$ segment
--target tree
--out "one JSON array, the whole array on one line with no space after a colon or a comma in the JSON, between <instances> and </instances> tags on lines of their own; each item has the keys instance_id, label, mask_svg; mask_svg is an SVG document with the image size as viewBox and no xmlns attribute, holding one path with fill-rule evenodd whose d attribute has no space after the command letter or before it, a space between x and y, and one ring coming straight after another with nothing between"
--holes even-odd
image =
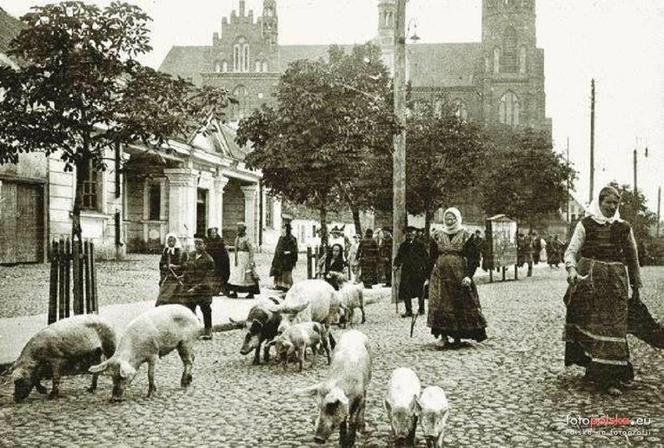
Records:
<instances>
[{"instance_id":1,"label":"tree","mask_svg":"<svg viewBox=\"0 0 664 448\"><path fill-rule=\"evenodd\" d=\"M175 79L140 65L135 58L149 51L148 23L150 19L139 7L115 1L104 9L77 1L66 1L35 8L21 19L25 27L12 42L9 53L22 63L20 69L0 68L0 87L4 92L4 99L0 104L0 163L17 163L19 154L28 152L59 153L66 170L104 170L103 153L107 148L138 142L157 148L170 137L191 135L201 124L201 118L222 113L227 101L226 91L217 90L198 90L182 79ZM72 235L74 240L81 241L80 215L82 190L77 182L73 208Z\"/></svg>"},{"instance_id":2,"label":"tree","mask_svg":"<svg viewBox=\"0 0 664 448\"><path fill-rule=\"evenodd\" d=\"M553 151L550 139L546 133L529 128L517 129L506 127L485 129L484 135L489 145L491 157L487 159L486 175L481 179L480 188L483 208L489 215L502 213L512 218L532 224L533 220L560 209L566 203L568 196L567 182L571 189L577 173L566 162L562 156Z\"/></svg>"},{"instance_id":3,"label":"tree","mask_svg":"<svg viewBox=\"0 0 664 448\"><path fill-rule=\"evenodd\" d=\"M329 62L300 60L291 64L281 78L277 90L277 103L274 108L265 106L240 122L237 139L241 146L250 141L254 150L247 158L248 166L262 170L265 185L275 193L295 203L315 207L320 213L323 245L327 243L326 220L328 210L348 204L357 218L355 227L359 226L359 209L369 206L372 195L362 195L362 189L385 187L374 182L379 156L389 157L391 149L391 138L398 128L389 102L389 83L386 69L380 61L380 50L376 47L368 44L355 47L349 56L333 45L329 51Z\"/></svg>"},{"instance_id":4,"label":"tree","mask_svg":"<svg viewBox=\"0 0 664 448\"><path fill-rule=\"evenodd\" d=\"M413 114L407 121L408 144L406 170L407 208L410 214L425 214L425 234L429 236L429 228L433 214L438 208L459 201L477 179L486 155L479 128L474 124L466 122L455 115L452 108L445 106L440 114L435 114L428 110Z\"/></svg>"}]
</instances>

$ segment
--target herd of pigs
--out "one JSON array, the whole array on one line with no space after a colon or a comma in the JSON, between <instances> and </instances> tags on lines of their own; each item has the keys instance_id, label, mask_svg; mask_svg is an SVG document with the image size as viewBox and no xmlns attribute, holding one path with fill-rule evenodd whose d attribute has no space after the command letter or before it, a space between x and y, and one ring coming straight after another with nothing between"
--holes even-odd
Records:
<instances>
[{"instance_id":1,"label":"herd of pigs","mask_svg":"<svg viewBox=\"0 0 664 448\"><path fill-rule=\"evenodd\" d=\"M314 438L317 443L325 443L333 432L339 430L341 447L354 447L357 430L363 430L366 396L371 377L372 363L369 341L366 335L355 329L347 330L336 342L330 330L332 325L352 325L354 310L359 309L365 322L364 306L371 301L363 297L362 287L339 279L341 285L338 292L324 280L306 280L295 284L283 298L262 299L251 309L246 320L233 325L247 330L240 352L245 355L255 350L253 362L259 364L262 345L264 361L269 361L270 349L274 346L277 361L282 362L286 370L289 361L296 361L302 371L308 348L312 353L311 365L315 362L316 353L325 351L329 366L327 380L297 392L317 397L319 411ZM99 374L103 373L113 378L112 401L122 400L124 391L131 382L142 364L148 363L148 397L155 392L155 368L159 358L177 349L184 366L180 387L191 385L195 343L203 331L200 321L192 311L181 305L164 305L149 310L131 321L119 341L112 327L99 315L82 315L63 319L46 327L30 339L11 369L15 401L20 402L27 398L33 388L44 395L47 391L40 380L49 366L53 377L50 397L57 397L62 374L67 365L87 365L92 376L91 393L96 389ZM422 388L415 372L408 368L398 368L393 371L387 386L384 404L391 425L392 435L398 445L414 446L418 419L421 425L428 448L441 447L449 409L444 391L438 385Z\"/></svg>"}]
</instances>

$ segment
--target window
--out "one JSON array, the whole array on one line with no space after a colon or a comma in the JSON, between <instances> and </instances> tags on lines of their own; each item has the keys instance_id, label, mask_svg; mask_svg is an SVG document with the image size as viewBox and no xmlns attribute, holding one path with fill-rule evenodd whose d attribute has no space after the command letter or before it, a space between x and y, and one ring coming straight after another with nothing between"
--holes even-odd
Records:
<instances>
[{"instance_id":1,"label":"window","mask_svg":"<svg viewBox=\"0 0 664 448\"><path fill-rule=\"evenodd\" d=\"M248 72L249 68L250 58L249 45L244 37L240 37L237 41L233 48L233 72Z\"/></svg>"},{"instance_id":2,"label":"window","mask_svg":"<svg viewBox=\"0 0 664 448\"><path fill-rule=\"evenodd\" d=\"M161 220L161 183L150 183L148 186L148 219L154 221Z\"/></svg>"},{"instance_id":3,"label":"window","mask_svg":"<svg viewBox=\"0 0 664 448\"><path fill-rule=\"evenodd\" d=\"M493 71L495 74L499 73L500 65L500 49L496 47L493 51Z\"/></svg>"},{"instance_id":4,"label":"window","mask_svg":"<svg viewBox=\"0 0 664 448\"><path fill-rule=\"evenodd\" d=\"M274 226L273 219L273 208L274 206L273 199L270 195L266 195L265 208L265 223L266 227L271 228L275 227Z\"/></svg>"},{"instance_id":5,"label":"window","mask_svg":"<svg viewBox=\"0 0 664 448\"><path fill-rule=\"evenodd\" d=\"M526 62L526 49L523 45L520 49L519 60L519 72L523 74L526 73L527 69Z\"/></svg>"},{"instance_id":6,"label":"window","mask_svg":"<svg viewBox=\"0 0 664 448\"><path fill-rule=\"evenodd\" d=\"M239 102L232 105L232 117L239 120L239 119L245 116L248 108L247 99L248 101L248 89L242 85L237 85L233 91L233 97Z\"/></svg>"},{"instance_id":7,"label":"window","mask_svg":"<svg viewBox=\"0 0 664 448\"><path fill-rule=\"evenodd\" d=\"M255 64L255 72L261 72L262 66L261 61L256 61Z\"/></svg>"},{"instance_id":8,"label":"window","mask_svg":"<svg viewBox=\"0 0 664 448\"><path fill-rule=\"evenodd\" d=\"M499 107L499 122L506 125L515 126L519 124L519 101L517 96L512 91L508 91L501 97Z\"/></svg>"},{"instance_id":9,"label":"window","mask_svg":"<svg viewBox=\"0 0 664 448\"><path fill-rule=\"evenodd\" d=\"M215 61L214 71L218 73L221 72L222 68L221 63L220 61Z\"/></svg>"},{"instance_id":10,"label":"window","mask_svg":"<svg viewBox=\"0 0 664 448\"><path fill-rule=\"evenodd\" d=\"M502 71L505 73L515 73L517 66L517 38L516 31L510 26L505 32L503 42Z\"/></svg>"},{"instance_id":11,"label":"window","mask_svg":"<svg viewBox=\"0 0 664 448\"><path fill-rule=\"evenodd\" d=\"M77 182L81 192L81 209L83 210L100 211L99 202L99 173L93 166L91 161L83 166L77 174Z\"/></svg>"},{"instance_id":12,"label":"window","mask_svg":"<svg viewBox=\"0 0 664 448\"><path fill-rule=\"evenodd\" d=\"M228 62L224 60L225 61L222 61L221 71L225 73L228 72Z\"/></svg>"},{"instance_id":13,"label":"window","mask_svg":"<svg viewBox=\"0 0 664 448\"><path fill-rule=\"evenodd\" d=\"M262 71L264 72L268 72L268 63L267 61L263 61L262 64Z\"/></svg>"},{"instance_id":14,"label":"window","mask_svg":"<svg viewBox=\"0 0 664 448\"><path fill-rule=\"evenodd\" d=\"M454 102L454 114L461 119L461 120L466 121L468 116L467 108L464 102L460 99L456 99Z\"/></svg>"}]
</instances>

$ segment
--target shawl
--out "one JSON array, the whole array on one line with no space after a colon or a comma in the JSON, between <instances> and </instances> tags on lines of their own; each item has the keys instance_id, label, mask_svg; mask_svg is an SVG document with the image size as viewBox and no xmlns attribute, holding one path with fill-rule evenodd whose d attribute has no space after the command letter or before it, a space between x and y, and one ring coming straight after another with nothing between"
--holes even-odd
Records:
<instances>
[{"instance_id":1,"label":"shawl","mask_svg":"<svg viewBox=\"0 0 664 448\"><path fill-rule=\"evenodd\" d=\"M452 226L448 226L446 223L441 231L449 235L453 235L457 233L462 230L462 217L460 212L456 207L451 207L444 210L443 217L444 217L449 213L453 214L456 218L456 223Z\"/></svg>"}]
</instances>

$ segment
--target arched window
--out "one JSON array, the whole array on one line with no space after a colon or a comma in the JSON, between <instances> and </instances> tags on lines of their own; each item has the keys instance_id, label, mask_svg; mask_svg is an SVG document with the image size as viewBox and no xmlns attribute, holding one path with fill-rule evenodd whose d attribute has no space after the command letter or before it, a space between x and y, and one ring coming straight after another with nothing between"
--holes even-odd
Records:
<instances>
[{"instance_id":1,"label":"arched window","mask_svg":"<svg viewBox=\"0 0 664 448\"><path fill-rule=\"evenodd\" d=\"M466 121L468 117L468 114L467 107L464 102L460 99L455 99L454 102L454 114L459 118L464 121Z\"/></svg>"},{"instance_id":2,"label":"arched window","mask_svg":"<svg viewBox=\"0 0 664 448\"><path fill-rule=\"evenodd\" d=\"M223 60L221 66L221 71L225 73L228 72L228 62L225 60Z\"/></svg>"},{"instance_id":3,"label":"arched window","mask_svg":"<svg viewBox=\"0 0 664 448\"><path fill-rule=\"evenodd\" d=\"M500 49L496 46L493 51L493 71L495 74L499 73L500 65Z\"/></svg>"},{"instance_id":4,"label":"arched window","mask_svg":"<svg viewBox=\"0 0 664 448\"><path fill-rule=\"evenodd\" d=\"M518 98L512 91L508 91L501 97L499 105L499 122L511 126L517 126L520 121L519 112L520 114L520 106Z\"/></svg>"},{"instance_id":5,"label":"arched window","mask_svg":"<svg viewBox=\"0 0 664 448\"><path fill-rule=\"evenodd\" d=\"M262 71L264 72L268 72L268 63L267 61L263 61L262 64Z\"/></svg>"},{"instance_id":6,"label":"arched window","mask_svg":"<svg viewBox=\"0 0 664 448\"><path fill-rule=\"evenodd\" d=\"M503 38L502 70L501 71L505 73L515 73L517 68L517 37L516 32L513 27L508 27L505 32Z\"/></svg>"},{"instance_id":7,"label":"arched window","mask_svg":"<svg viewBox=\"0 0 664 448\"><path fill-rule=\"evenodd\" d=\"M218 73L222 71L222 65L220 61L215 61L214 67L214 71Z\"/></svg>"},{"instance_id":8,"label":"arched window","mask_svg":"<svg viewBox=\"0 0 664 448\"><path fill-rule=\"evenodd\" d=\"M248 89L243 85L238 85L233 89L232 94L233 98L237 101L237 104L232 104L232 115L233 119L238 120L244 117L248 109Z\"/></svg>"},{"instance_id":9,"label":"arched window","mask_svg":"<svg viewBox=\"0 0 664 448\"><path fill-rule=\"evenodd\" d=\"M520 49L519 58L519 72L523 74L526 73L527 69L526 60L526 49L523 45Z\"/></svg>"},{"instance_id":10,"label":"arched window","mask_svg":"<svg viewBox=\"0 0 664 448\"><path fill-rule=\"evenodd\" d=\"M244 37L240 37L237 41L233 48L233 72L249 72L249 45Z\"/></svg>"},{"instance_id":11,"label":"arched window","mask_svg":"<svg viewBox=\"0 0 664 448\"><path fill-rule=\"evenodd\" d=\"M262 66L261 61L257 60L255 63L255 72L261 72Z\"/></svg>"}]
</instances>

